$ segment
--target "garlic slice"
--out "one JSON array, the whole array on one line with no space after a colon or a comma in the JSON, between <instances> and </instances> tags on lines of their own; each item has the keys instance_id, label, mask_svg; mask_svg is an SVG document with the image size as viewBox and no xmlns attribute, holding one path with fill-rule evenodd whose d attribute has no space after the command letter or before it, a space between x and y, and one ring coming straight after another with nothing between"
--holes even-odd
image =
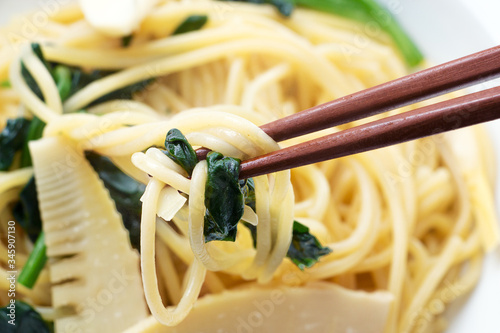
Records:
<instances>
[{"instance_id":1,"label":"garlic slice","mask_svg":"<svg viewBox=\"0 0 500 333\"><path fill-rule=\"evenodd\" d=\"M94 28L107 35L115 37L120 37L130 35L134 30L138 28L143 19L156 3L156 0L143 0L139 1L135 0L79 0L80 5L86 19Z\"/></svg>"}]
</instances>

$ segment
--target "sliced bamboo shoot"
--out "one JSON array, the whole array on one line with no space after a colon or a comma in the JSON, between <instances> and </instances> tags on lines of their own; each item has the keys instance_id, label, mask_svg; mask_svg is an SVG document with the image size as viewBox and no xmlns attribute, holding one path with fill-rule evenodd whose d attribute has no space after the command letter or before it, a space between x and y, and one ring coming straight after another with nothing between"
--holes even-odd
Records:
<instances>
[{"instance_id":1,"label":"sliced bamboo shoot","mask_svg":"<svg viewBox=\"0 0 500 333\"><path fill-rule=\"evenodd\" d=\"M55 308L74 308L76 314L55 320L55 332L121 332L147 316L147 310L142 287L139 265L139 255L131 248L127 232L107 190L81 151L60 137L51 137L29 143L32 156L50 267L51 282L55 284L52 289L53 304Z\"/></svg>"},{"instance_id":2,"label":"sliced bamboo shoot","mask_svg":"<svg viewBox=\"0 0 500 333\"><path fill-rule=\"evenodd\" d=\"M389 292L379 292L369 293L361 291L352 291L339 286L328 283L315 283L305 287L293 288L280 286L273 289L255 288L227 291L214 295L208 295L200 299L185 320L175 327L163 326L152 316L129 329L124 333L197 333L201 332L212 333L220 332L251 333L266 333L283 332L292 333L315 332L344 333L352 332L361 333L379 333L384 331L393 297Z\"/></svg>"}]
</instances>

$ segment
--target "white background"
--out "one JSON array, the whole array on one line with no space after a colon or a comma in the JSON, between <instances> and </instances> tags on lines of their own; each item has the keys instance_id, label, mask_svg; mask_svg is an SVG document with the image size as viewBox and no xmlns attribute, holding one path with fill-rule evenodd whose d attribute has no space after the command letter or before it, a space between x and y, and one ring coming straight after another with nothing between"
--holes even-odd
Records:
<instances>
[{"instance_id":1,"label":"white background","mask_svg":"<svg viewBox=\"0 0 500 333\"><path fill-rule=\"evenodd\" d=\"M487 32L496 43L500 43L500 21L499 17L500 9L500 1L494 0L462 0L466 7L471 11L474 16L478 18L487 31Z\"/></svg>"},{"instance_id":2,"label":"white background","mask_svg":"<svg viewBox=\"0 0 500 333\"><path fill-rule=\"evenodd\" d=\"M387 3L400 5L398 15L401 21L431 61L436 63L445 61L500 44L500 0L379 0ZM447 333L500 333L500 248L485 259L484 271L478 286L470 295L453 305L449 315L453 318ZM5 25L12 14L32 9L40 8L43 4L54 0L0 0L0 26ZM488 124L497 148L497 156L500 156L500 120ZM500 173L496 188L500 191ZM497 196L497 207L500 207L500 200Z\"/></svg>"}]
</instances>

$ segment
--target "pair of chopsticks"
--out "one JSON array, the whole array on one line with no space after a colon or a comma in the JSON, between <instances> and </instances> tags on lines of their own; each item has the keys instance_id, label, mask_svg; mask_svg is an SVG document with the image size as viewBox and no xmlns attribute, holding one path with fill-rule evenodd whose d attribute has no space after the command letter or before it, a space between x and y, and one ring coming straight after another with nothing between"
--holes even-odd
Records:
<instances>
[{"instance_id":1,"label":"pair of chopsticks","mask_svg":"<svg viewBox=\"0 0 500 333\"><path fill-rule=\"evenodd\" d=\"M240 172L240 179L248 178L380 148L500 118L500 86L427 106L355 127L250 159L242 162ZM397 79L317 106L261 126L268 135L278 142L381 113L493 79L500 76L500 45L465 57L424 70ZM197 152L199 157L206 156L208 150L202 149Z\"/></svg>"}]
</instances>

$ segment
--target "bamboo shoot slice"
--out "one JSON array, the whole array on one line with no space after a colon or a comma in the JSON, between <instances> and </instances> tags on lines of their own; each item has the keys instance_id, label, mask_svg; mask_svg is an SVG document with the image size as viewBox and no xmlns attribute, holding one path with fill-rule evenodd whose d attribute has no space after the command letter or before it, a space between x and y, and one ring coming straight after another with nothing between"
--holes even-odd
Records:
<instances>
[{"instance_id":1,"label":"bamboo shoot slice","mask_svg":"<svg viewBox=\"0 0 500 333\"><path fill-rule=\"evenodd\" d=\"M29 143L32 156L50 267L51 282L55 284L52 289L53 304L55 308L72 307L77 313L55 320L56 332L121 332L147 316L147 310L143 292L139 266L139 255L131 248L127 232L107 190L81 151L60 137L51 137Z\"/></svg>"}]
</instances>

